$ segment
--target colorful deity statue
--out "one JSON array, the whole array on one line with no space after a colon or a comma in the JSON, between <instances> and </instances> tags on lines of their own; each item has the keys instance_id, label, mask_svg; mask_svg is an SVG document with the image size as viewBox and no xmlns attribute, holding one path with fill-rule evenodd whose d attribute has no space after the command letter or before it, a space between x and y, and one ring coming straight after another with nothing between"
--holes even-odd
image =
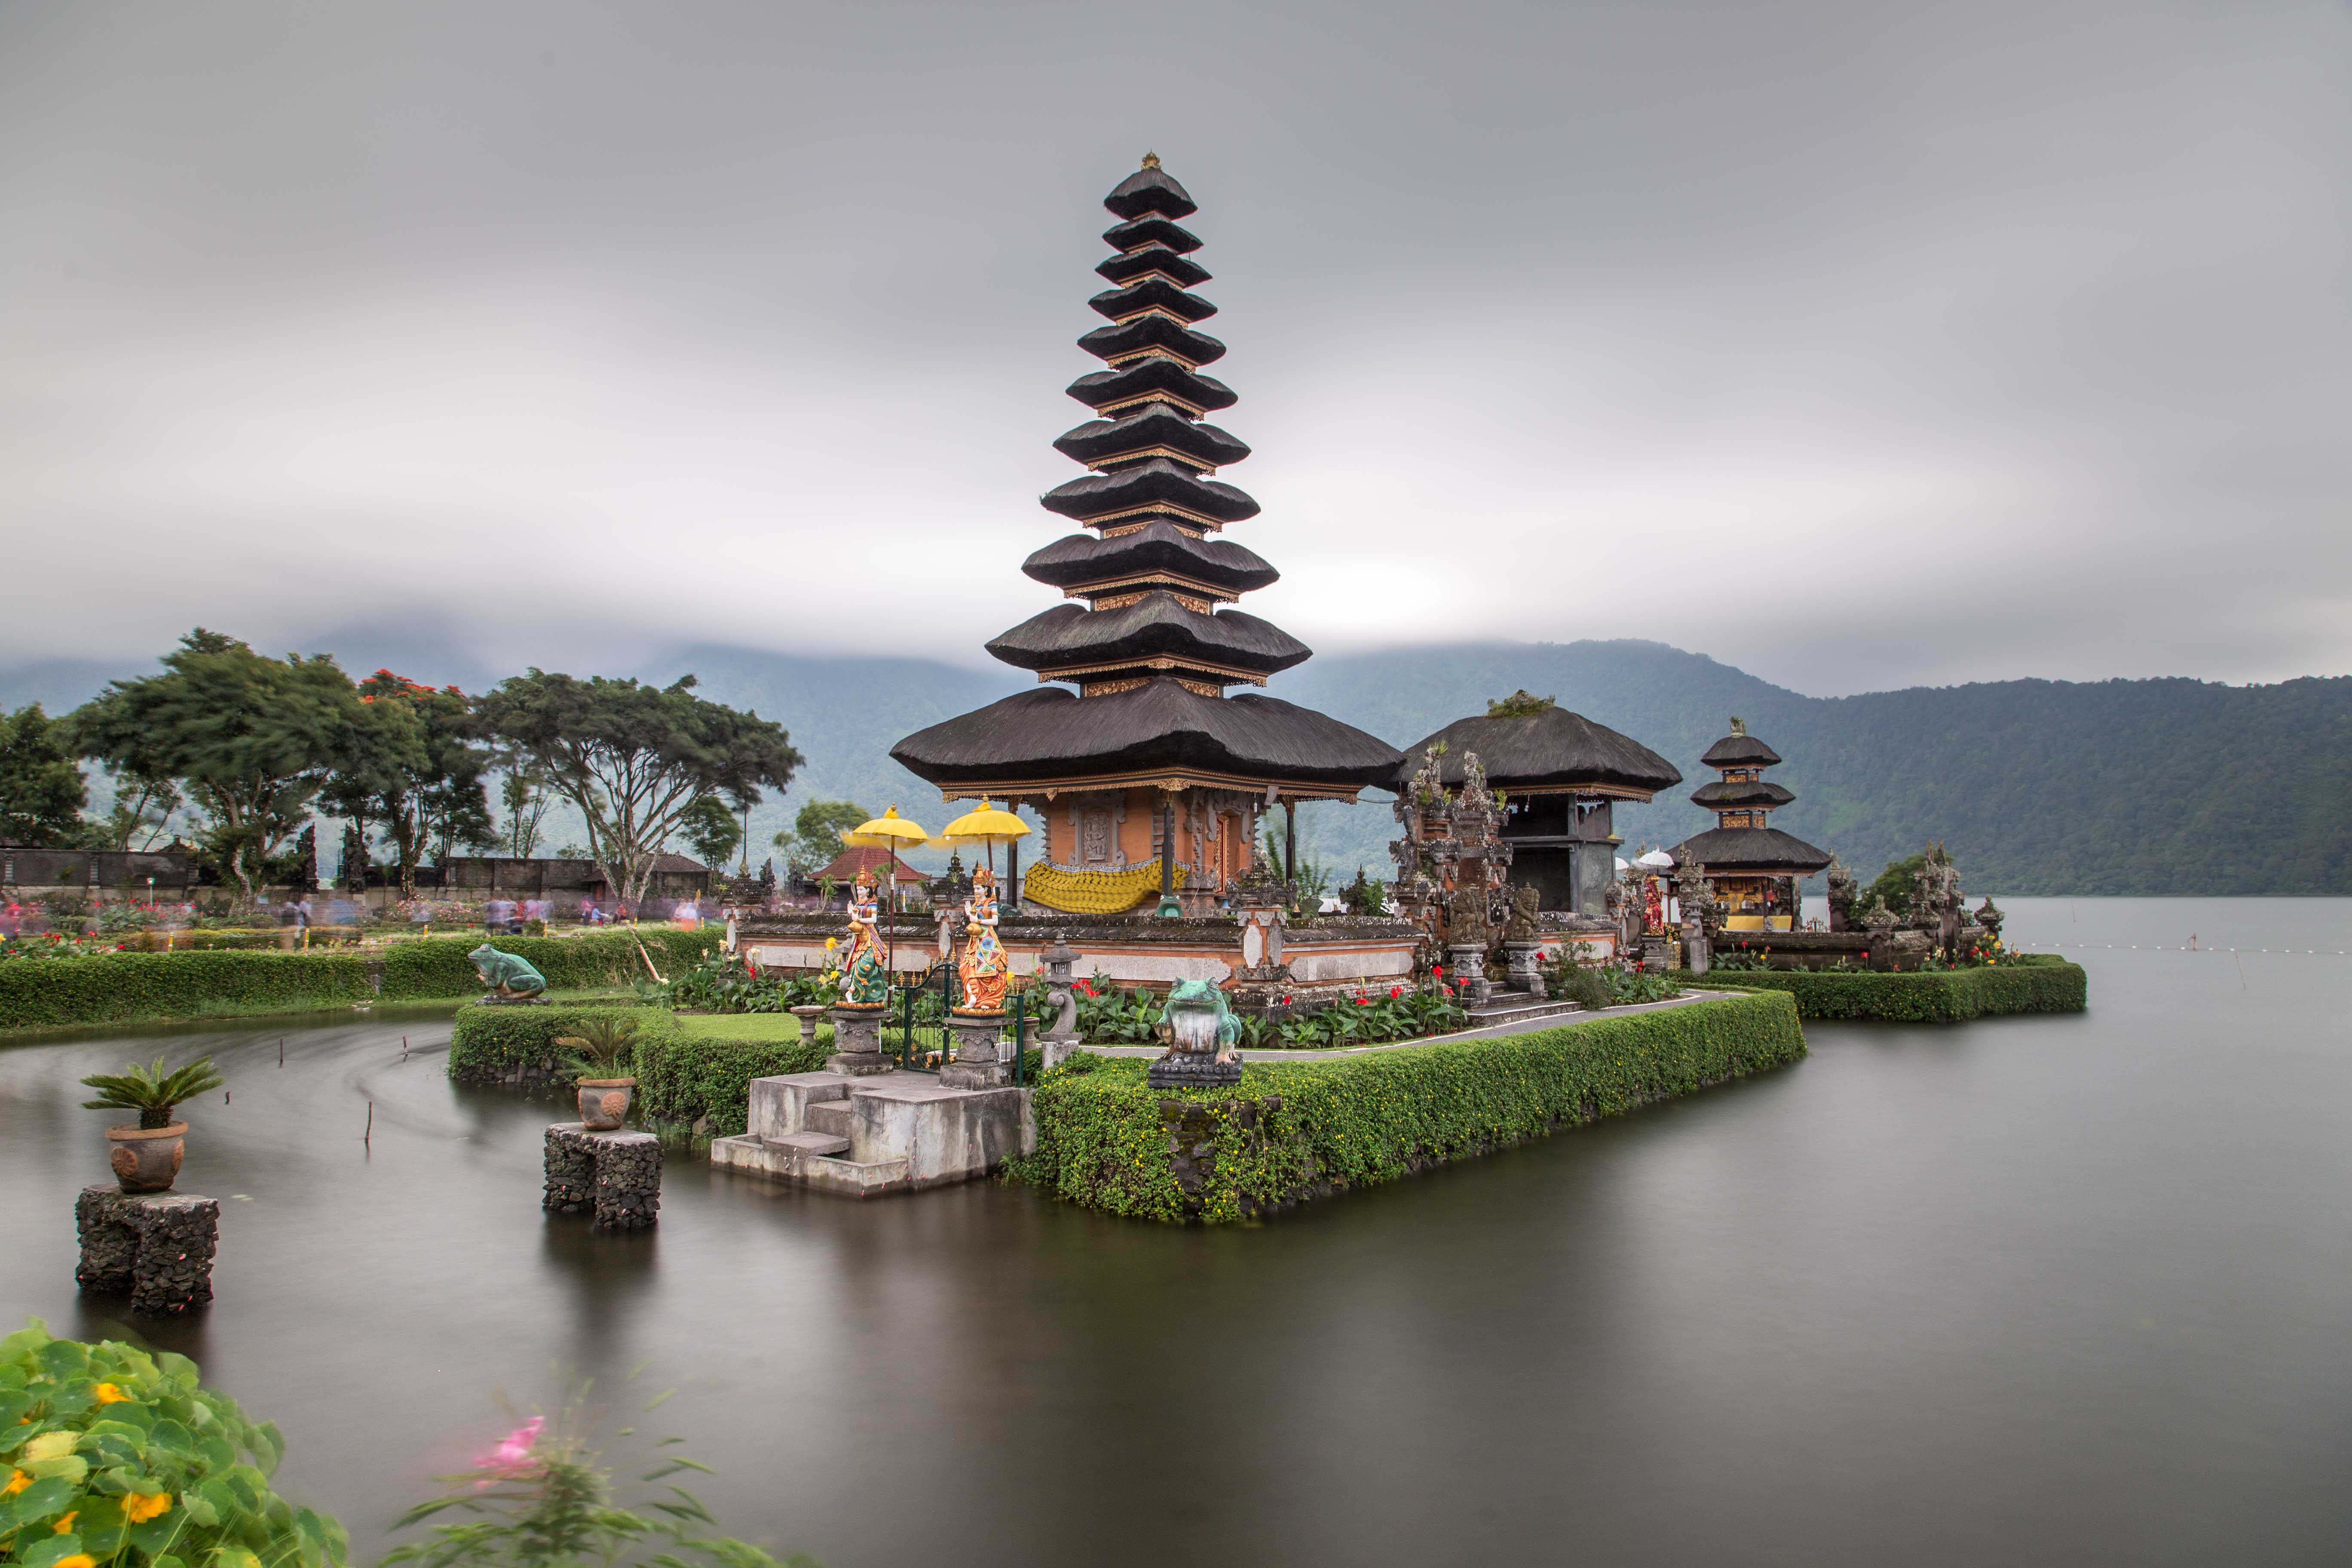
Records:
<instances>
[{"instance_id":1,"label":"colorful deity statue","mask_svg":"<svg viewBox=\"0 0 2352 1568\"><path fill-rule=\"evenodd\" d=\"M883 944L878 929L879 905L875 876L870 868L859 871L852 887L849 903L848 948L836 956L842 971L841 992L843 1005L860 1008L883 1006L887 1001L889 979Z\"/></svg>"},{"instance_id":2,"label":"colorful deity statue","mask_svg":"<svg viewBox=\"0 0 2352 1568\"><path fill-rule=\"evenodd\" d=\"M992 872L984 866L973 872L971 895L964 902L966 945L958 964L963 996L958 1011L971 1015L1000 1014L1003 1011L1011 963L998 939L998 907Z\"/></svg>"}]
</instances>

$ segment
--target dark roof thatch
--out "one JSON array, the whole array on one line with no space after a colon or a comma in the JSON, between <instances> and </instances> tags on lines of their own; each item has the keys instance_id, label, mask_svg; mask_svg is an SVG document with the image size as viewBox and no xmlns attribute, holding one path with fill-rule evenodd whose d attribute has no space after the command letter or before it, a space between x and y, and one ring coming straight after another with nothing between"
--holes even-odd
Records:
<instances>
[{"instance_id":1,"label":"dark roof thatch","mask_svg":"<svg viewBox=\"0 0 2352 1568\"><path fill-rule=\"evenodd\" d=\"M1149 245L1159 245L1180 254L1188 254L1200 248L1202 241L1174 222L1156 216L1148 216L1118 224L1105 231L1101 237L1117 250L1127 251Z\"/></svg>"},{"instance_id":2,"label":"dark roof thatch","mask_svg":"<svg viewBox=\"0 0 2352 1568\"><path fill-rule=\"evenodd\" d=\"M1674 848L1677 858L1686 852L1712 873L1811 874L1827 868L1833 856L1776 828L1712 828L1691 837Z\"/></svg>"},{"instance_id":3,"label":"dark roof thatch","mask_svg":"<svg viewBox=\"0 0 2352 1568\"><path fill-rule=\"evenodd\" d=\"M1148 213L1176 220L1192 215L1198 207L1181 185L1153 161L1128 176L1104 200L1103 206L1123 219L1134 219Z\"/></svg>"},{"instance_id":4,"label":"dark roof thatch","mask_svg":"<svg viewBox=\"0 0 2352 1568\"><path fill-rule=\"evenodd\" d=\"M1112 283L1122 284L1156 270L1171 278L1181 287L1192 288L1209 280L1213 275L1204 268L1164 247L1153 246L1141 250L1116 255L1097 264L1095 270Z\"/></svg>"},{"instance_id":5,"label":"dark roof thatch","mask_svg":"<svg viewBox=\"0 0 2352 1568\"><path fill-rule=\"evenodd\" d=\"M1717 767L1767 766L1778 764L1783 760L1759 738L1744 733L1736 733L1720 738L1701 756L1702 764Z\"/></svg>"},{"instance_id":6,"label":"dark roof thatch","mask_svg":"<svg viewBox=\"0 0 2352 1568\"><path fill-rule=\"evenodd\" d=\"M1157 458L1113 472L1085 475L1048 490L1039 499L1045 510L1079 521L1160 505L1175 507L1223 523L1240 521L1258 514L1258 502L1236 487L1198 476L1170 459Z\"/></svg>"},{"instance_id":7,"label":"dark roof thatch","mask_svg":"<svg viewBox=\"0 0 2352 1568\"><path fill-rule=\"evenodd\" d=\"M1443 742L1448 750L1439 760L1441 780L1451 787L1463 781L1465 754L1475 752L1491 784L1509 790L1570 789L1579 786L1607 786L1651 794L1681 782L1681 773L1664 757L1619 732L1563 709L1552 708L1531 715L1506 718L1475 717L1459 720L1407 749L1406 761L1390 787L1402 789L1430 746Z\"/></svg>"},{"instance_id":8,"label":"dark roof thatch","mask_svg":"<svg viewBox=\"0 0 2352 1568\"><path fill-rule=\"evenodd\" d=\"M1218 539L1196 539L1165 519L1154 518L1136 531L1105 538L1084 532L1066 536L1034 552L1023 564L1024 574L1037 581L1065 589L1150 573L1166 573L1235 593L1253 591L1278 581L1279 574L1255 552L1239 544Z\"/></svg>"},{"instance_id":9,"label":"dark roof thatch","mask_svg":"<svg viewBox=\"0 0 2352 1568\"><path fill-rule=\"evenodd\" d=\"M1158 355L1128 362L1114 368L1091 373L1074 381L1066 390L1068 396L1095 408L1130 402L1151 394L1163 394L1208 412L1233 406L1238 395L1217 379L1188 370L1176 362Z\"/></svg>"},{"instance_id":10,"label":"dark roof thatch","mask_svg":"<svg viewBox=\"0 0 2352 1568\"><path fill-rule=\"evenodd\" d=\"M1166 591L1151 591L1134 603L1116 609L1096 610L1066 602L1012 628L985 645L992 655L1020 668L1044 670L1112 664L1116 661L1167 656L1261 675L1276 673L1311 658L1310 648L1266 621L1230 609L1208 616L1186 607Z\"/></svg>"},{"instance_id":11,"label":"dark roof thatch","mask_svg":"<svg viewBox=\"0 0 2352 1568\"><path fill-rule=\"evenodd\" d=\"M1692 793L1690 799L1701 806L1717 810L1756 806L1773 808L1787 805L1795 799L1793 794L1780 784L1767 781L1734 782L1717 780L1706 784Z\"/></svg>"},{"instance_id":12,"label":"dark roof thatch","mask_svg":"<svg viewBox=\"0 0 2352 1568\"><path fill-rule=\"evenodd\" d=\"M1088 299L1089 307L1106 318L1115 321L1156 307L1190 323L1207 319L1218 310L1213 303L1157 278L1150 278L1130 286L1106 290Z\"/></svg>"},{"instance_id":13,"label":"dark roof thatch","mask_svg":"<svg viewBox=\"0 0 2352 1568\"><path fill-rule=\"evenodd\" d=\"M1204 467L1222 467L1247 458L1251 448L1219 426L1192 420L1170 404L1154 402L1115 420L1093 420L1069 430L1053 443L1055 449L1074 460L1089 464L1155 447L1166 447L1192 458Z\"/></svg>"},{"instance_id":14,"label":"dark roof thatch","mask_svg":"<svg viewBox=\"0 0 2352 1568\"><path fill-rule=\"evenodd\" d=\"M1208 698L1164 677L1114 695L1082 699L1062 688L1040 687L908 736L890 754L920 777L942 786L1055 783L1150 772L1222 775L1281 784L1387 787L1401 755L1378 738L1322 714L1259 694Z\"/></svg>"},{"instance_id":15,"label":"dark roof thatch","mask_svg":"<svg viewBox=\"0 0 2352 1568\"><path fill-rule=\"evenodd\" d=\"M1193 330L1165 316L1145 315L1126 322L1107 325L1086 333L1076 341L1079 347L1105 361L1150 348L1163 349L1192 367L1213 363L1226 353L1225 345L1216 338Z\"/></svg>"}]
</instances>

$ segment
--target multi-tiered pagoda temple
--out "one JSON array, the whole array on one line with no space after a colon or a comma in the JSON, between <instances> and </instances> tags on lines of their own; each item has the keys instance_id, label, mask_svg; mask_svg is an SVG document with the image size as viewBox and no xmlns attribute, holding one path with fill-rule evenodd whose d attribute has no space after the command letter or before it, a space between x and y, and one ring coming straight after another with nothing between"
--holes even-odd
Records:
<instances>
[{"instance_id":1,"label":"multi-tiered pagoda temple","mask_svg":"<svg viewBox=\"0 0 2352 1568\"><path fill-rule=\"evenodd\" d=\"M1718 826L1685 840L1673 853L1699 864L1724 912L1723 926L1729 931L1793 931L1800 922L1799 880L1826 868L1832 855L1769 825L1769 813L1797 798L1785 786L1763 779L1764 769L1781 763L1780 756L1734 716L1730 733L1716 742L1701 758L1703 764L1718 770L1720 777L1692 792L1692 802L1717 813Z\"/></svg>"},{"instance_id":2,"label":"multi-tiered pagoda temple","mask_svg":"<svg viewBox=\"0 0 2352 1568\"><path fill-rule=\"evenodd\" d=\"M1103 237L1116 252L1096 269L1114 286L1088 301L1108 321L1078 341L1107 367L1078 378L1067 393L1096 414L1053 444L1090 471L1045 493L1043 507L1083 528L1034 552L1022 569L1070 601L1029 618L986 645L995 657L1052 683L906 737L891 755L953 799L987 795L1035 810L1046 825L1042 860L1024 880L1026 901L1084 914L1126 911L1175 887L1190 910L1213 905L1250 866L1261 811L1305 799L1353 800L1362 786L1387 786L1402 757L1384 742L1322 714L1244 689L1307 659L1311 650L1270 623L1228 606L1279 575L1263 558L1222 532L1257 515L1257 502L1216 475L1250 449L1205 416L1234 405L1237 395L1201 369L1223 356L1225 345L1196 328L1216 307L1191 290L1211 275L1192 258L1202 242L1180 224L1197 205L1150 155L1104 202L1118 221Z\"/></svg>"}]
</instances>

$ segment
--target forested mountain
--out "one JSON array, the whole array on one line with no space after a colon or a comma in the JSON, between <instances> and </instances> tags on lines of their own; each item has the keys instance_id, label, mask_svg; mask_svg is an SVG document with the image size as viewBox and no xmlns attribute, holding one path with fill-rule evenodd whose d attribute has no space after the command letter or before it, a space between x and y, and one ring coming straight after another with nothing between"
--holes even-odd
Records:
<instances>
[{"instance_id":1,"label":"forested mountain","mask_svg":"<svg viewBox=\"0 0 2352 1568\"><path fill-rule=\"evenodd\" d=\"M1649 641L1465 645L1320 657L1273 683L1272 694L1323 710L1403 746L1520 687L1548 696L1658 751L1685 771L1686 784L1651 806L1621 809L1617 823L1629 847L1672 843L1710 823L1685 796L1708 775L1696 760L1737 713L1788 760L1771 774L1799 796L1774 823L1841 856L1864 874L1938 837L1953 851L1971 889L2019 894L2352 894L2352 829L2343 810L2352 787L2352 678L2306 679L2252 688L2175 679L2073 683L2020 680L1816 700L1706 658ZM757 847L807 797L852 798L876 811L894 802L920 821L942 816L934 793L888 760L888 746L906 733L1031 684L1016 673L903 658L827 659L705 645L605 672L667 680L691 669L706 696L783 721L807 762L790 798L754 814ZM1300 813L1307 849L1346 879L1360 863L1383 874L1392 824L1384 797L1353 807L1314 805ZM325 643L355 673L388 664L418 679L482 689L493 673L462 650L405 651L356 635ZM145 661L121 667L49 665L0 676L0 704L42 700L54 714L93 694L107 677L148 672Z\"/></svg>"}]
</instances>

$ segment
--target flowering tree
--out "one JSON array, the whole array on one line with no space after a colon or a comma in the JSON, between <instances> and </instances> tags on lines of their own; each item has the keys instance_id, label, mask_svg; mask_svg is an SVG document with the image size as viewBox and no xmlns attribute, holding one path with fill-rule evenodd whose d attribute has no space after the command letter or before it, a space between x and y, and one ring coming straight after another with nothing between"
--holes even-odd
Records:
<instances>
[{"instance_id":1,"label":"flowering tree","mask_svg":"<svg viewBox=\"0 0 2352 1568\"><path fill-rule=\"evenodd\" d=\"M322 793L328 809L378 829L384 843L394 850L401 898L415 897L416 868L428 855L438 860L461 843L475 848L496 845L484 779L489 757L472 743L473 719L469 700L454 686L430 688L381 668L356 687L368 742L353 750Z\"/></svg>"}]
</instances>

